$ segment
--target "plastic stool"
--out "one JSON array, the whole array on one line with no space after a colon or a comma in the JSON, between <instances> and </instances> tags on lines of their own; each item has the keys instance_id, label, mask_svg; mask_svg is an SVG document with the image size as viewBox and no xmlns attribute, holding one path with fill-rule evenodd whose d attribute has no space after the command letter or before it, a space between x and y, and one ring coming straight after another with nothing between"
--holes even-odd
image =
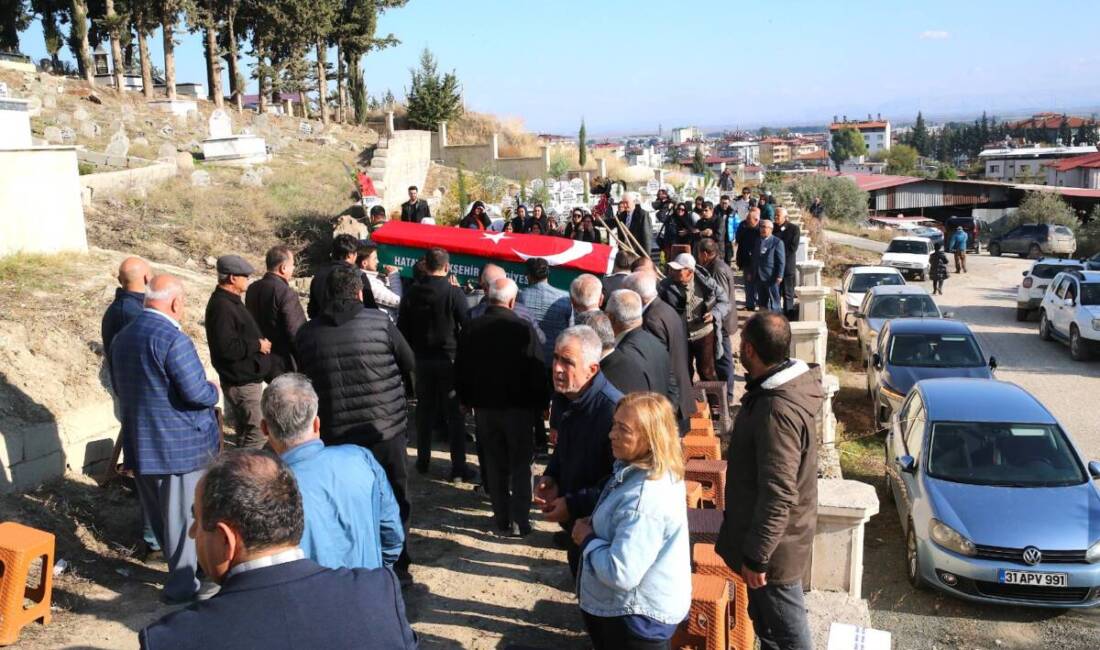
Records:
<instances>
[{"instance_id":1,"label":"plastic stool","mask_svg":"<svg viewBox=\"0 0 1100 650\"><path fill-rule=\"evenodd\" d=\"M734 572L715 551L713 545L700 543L693 546L692 557L695 573L718 576L728 580L731 585L728 642L730 650L752 650L755 646L755 633L748 611L748 588L741 576Z\"/></svg>"},{"instance_id":2,"label":"plastic stool","mask_svg":"<svg viewBox=\"0 0 1100 650\"><path fill-rule=\"evenodd\" d=\"M699 482L703 484L704 493L703 500L719 510L724 510L724 501L725 495L727 462L723 460L708 460L692 459L685 462L685 479Z\"/></svg>"},{"instance_id":3,"label":"plastic stool","mask_svg":"<svg viewBox=\"0 0 1100 650\"><path fill-rule=\"evenodd\" d=\"M700 505L703 491L700 483L693 481L685 481L686 502L687 508L698 508Z\"/></svg>"},{"instance_id":4,"label":"plastic stool","mask_svg":"<svg viewBox=\"0 0 1100 650\"><path fill-rule=\"evenodd\" d=\"M694 384L696 388L702 389L705 393L709 408L708 414L721 434L727 434L732 424L732 420L728 398L726 382L722 381L700 382Z\"/></svg>"},{"instance_id":5,"label":"plastic stool","mask_svg":"<svg viewBox=\"0 0 1100 650\"><path fill-rule=\"evenodd\" d=\"M690 541L693 545L697 543L708 543L712 545L717 542L720 529L724 519L724 513L720 510L691 508L687 512L687 516Z\"/></svg>"},{"instance_id":6,"label":"plastic stool","mask_svg":"<svg viewBox=\"0 0 1100 650\"><path fill-rule=\"evenodd\" d=\"M699 435L714 436L715 432L712 421L707 417L693 417L689 419L689 431L688 435Z\"/></svg>"},{"instance_id":7,"label":"plastic stool","mask_svg":"<svg viewBox=\"0 0 1100 650\"><path fill-rule=\"evenodd\" d=\"M687 620L681 624L672 640L671 647L676 648L688 647L709 650L725 650L727 646L728 584L726 580L717 576L692 574L692 600Z\"/></svg>"},{"instance_id":8,"label":"plastic stool","mask_svg":"<svg viewBox=\"0 0 1100 650\"><path fill-rule=\"evenodd\" d=\"M711 460L717 460L721 458L720 443L718 438L714 436L709 436L689 434L681 439L684 460L698 459Z\"/></svg>"},{"instance_id":9,"label":"plastic stool","mask_svg":"<svg viewBox=\"0 0 1100 650\"><path fill-rule=\"evenodd\" d=\"M12 522L0 523L0 562L3 572L0 578L0 645L8 645L17 642L22 628L31 621L40 620L44 626L51 621L50 607L51 603L55 540L52 534ZM36 588L29 588L26 583L31 576L31 564L41 558L41 574ZM28 607L24 607L25 598L35 602Z\"/></svg>"}]
</instances>

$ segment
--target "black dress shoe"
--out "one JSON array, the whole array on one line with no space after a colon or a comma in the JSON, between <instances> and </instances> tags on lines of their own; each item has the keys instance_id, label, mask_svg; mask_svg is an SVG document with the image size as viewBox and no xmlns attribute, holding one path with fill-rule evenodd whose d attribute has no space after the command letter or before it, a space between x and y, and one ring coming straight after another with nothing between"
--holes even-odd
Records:
<instances>
[{"instance_id":1,"label":"black dress shoe","mask_svg":"<svg viewBox=\"0 0 1100 650\"><path fill-rule=\"evenodd\" d=\"M513 522L509 527L499 530L499 535L504 538L515 539L522 539L532 532L530 526L523 527Z\"/></svg>"}]
</instances>

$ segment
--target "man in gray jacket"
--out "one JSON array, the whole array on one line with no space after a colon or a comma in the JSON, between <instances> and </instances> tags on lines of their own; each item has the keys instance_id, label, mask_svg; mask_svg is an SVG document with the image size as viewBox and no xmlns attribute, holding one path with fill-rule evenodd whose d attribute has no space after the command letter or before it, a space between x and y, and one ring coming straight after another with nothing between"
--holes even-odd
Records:
<instances>
[{"instance_id":1,"label":"man in gray jacket","mask_svg":"<svg viewBox=\"0 0 1100 650\"><path fill-rule=\"evenodd\" d=\"M667 303L684 319L687 328L690 357L701 381L717 381L716 361L723 355L723 332L722 325L730 309L728 296L705 270L698 267L695 258L687 253L682 253L669 263L670 275L660 283L658 291L660 297Z\"/></svg>"}]
</instances>

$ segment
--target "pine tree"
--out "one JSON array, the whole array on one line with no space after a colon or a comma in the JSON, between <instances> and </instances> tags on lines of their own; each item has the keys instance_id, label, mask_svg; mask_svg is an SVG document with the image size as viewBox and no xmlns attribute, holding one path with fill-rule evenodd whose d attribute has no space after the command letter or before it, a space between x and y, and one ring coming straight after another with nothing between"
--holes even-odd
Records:
<instances>
[{"instance_id":1,"label":"pine tree","mask_svg":"<svg viewBox=\"0 0 1100 650\"><path fill-rule=\"evenodd\" d=\"M24 5L24 0L0 0L0 50L19 51L19 33L29 26L31 18Z\"/></svg>"},{"instance_id":2,"label":"pine tree","mask_svg":"<svg viewBox=\"0 0 1100 650\"><path fill-rule=\"evenodd\" d=\"M346 72L347 93L357 124L366 121L368 94L361 67L361 59L367 53L396 45L401 43L392 33L383 38L375 38L379 13L387 9L404 6L408 0L343 0L343 5L336 18L334 37L341 54Z\"/></svg>"},{"instance_id":3,"label":"pine tree","mask_svg":"<svg viewBox=\"0 0 1100 650\"><path fill-rule=\"evenodd\" d=\"M929 135L922 112L918 111L917 117L909 139L909 144L919 152L923 156L931 155L931 144L929 140Z\"/></svg>"},{"instance_id":4,"label":"pine tree","mask_svg":"<svg viewBox=\"0 0 1100 650\"><path fill-rule=\"evenodd\" d=\"M457 77L454 72L442 74L438 73L436 59L426 47L421 53L419 70L411 70L411 84L407 94L408 119L414 125L431 130L438 128L439 122L452 120L462 114L462 102L461 93Z\"/></svg>"},{"instance_id":5,"label":"pine tree","mask_svg":"<svg viewBox=\"0 0 1100 650\"><path fill-rule=\"evenodd\" d=\"M456 191L456 199L458 204L459 220L465 215L466 206L469 200L464 171L462 164L460 163L457 170Z\"/></svg>"},{"instance_id":6,"label":"pine tree","mask_svg":"<svg viewBox=\"0 0 1100 650\"><path fill-rule=\"evenodd\" d=\"M693 156L692 165L692 170L694 174L704 174L707 168L705 158L700 145L697 145Z\"/></svg>"},{"instance_id":7,"label":"pine tree","mask_svg":"<svg viewBox=\"0 0 1100 650\"><path fill-rule=\"evenodd\" d=\"M587 159L586 128L584 118L582 120L578 135L578 159L579 165L582 169L586 164Z\"/></svg>"}]
</instances>

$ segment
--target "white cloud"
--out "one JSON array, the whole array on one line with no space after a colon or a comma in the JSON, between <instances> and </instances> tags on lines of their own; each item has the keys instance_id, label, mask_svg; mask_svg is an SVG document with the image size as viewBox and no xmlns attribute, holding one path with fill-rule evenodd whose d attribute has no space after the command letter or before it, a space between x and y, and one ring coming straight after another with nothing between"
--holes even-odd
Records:
<instances>
[{"instance_id":1,"label":"white cloud","mask_svg":"<svg viewBox=\"0 0 1100 650\"><path fill-rule=\"evenodd\" d=\"M920 33L919 37L923 40L943 40L948 39L950 35L949 32L942 30L927 30Z\"/></svg>"}]
</instances>

